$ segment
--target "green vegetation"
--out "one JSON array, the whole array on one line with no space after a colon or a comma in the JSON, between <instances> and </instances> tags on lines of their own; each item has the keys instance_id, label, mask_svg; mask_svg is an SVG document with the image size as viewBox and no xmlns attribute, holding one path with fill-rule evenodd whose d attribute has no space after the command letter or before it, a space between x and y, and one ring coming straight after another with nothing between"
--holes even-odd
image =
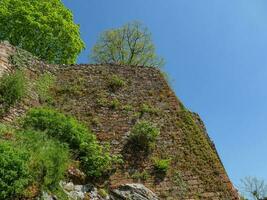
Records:
<instances>
[{"instance_id":1,"label":"green vegetation","mask_svg":"<svg viewBox=\"0 0 267 200\"><path fill-rule=\"evenodd\" d=\"M25 187L29 184L30 174L29 169L27 165L27 161L28 155L22 150L18 148L14 148L11 142L5 141L1 141L0 144L0 195L0 199L14 199L11 197L17 197L22 194Z\"/></svg>"},{"instance_id":2,"label":"green vegetation","mask_svg":"<svg viewBox=\"0 0 267 200\"><path fill-rule=\"evenodd\" d=\"M45 133L26 130L17 130L1 125L0 128L0 182L0 199L8 199L14 197L24 197L31 196L31 191L27 191L29 187L36 187L45 191L55 192L59 190L59 181L63 178L69 163L71 162L68 148L59 142L49 138Z\"/></svg>"},{"instance_id":3,"label":"green vegetation","mask_svg":"<svg viewBox=\"0 0 267 200\"><path fill-rule=\"evenodd\" d=\"M130 136L130 140L135 146L138 149L146 151L146 152L154 148L156 140L160 133L159 129L152 124L152 123L145 121L141 121L136 124L135 125L132 130Z\"/></svg>"},{"instance_id":4,"label":"green vegetation","mask_svg":"<svg viewBox=\"0 0 267 200\"><path fill-rule=\"evenodd\" d=\"M53 88L57 95L64 94L68 94L66 95L71 96L78 97L84 95L84 91L86 90L85 84L85 80L81 77L77 77L76 79L72 79L62 85L58 86L58 85L54 87Z\"/></svg>"},{"instance_id":5,"label":"green vegetation","mask_svg":"<svg viewBox=\"0 0 267 200\"><path fill-rule=\"evenodd\" d=\"M26 80L22 72L20 71L16 71L15 73L9 74L4 75L0 80L0 98L1 110L1 114L3 114L12 106L16 103L21 100L26 93Z\"/></svg>"},{"instance_id":6,"label":"green vegetation","mask_svg":"<svg viewBox=\"0 0 267 200\"><path fill-rule=\"evenodd\" d=\"M168 170L170 166L171 159L161 159L155 158L153 159L154 163L154 166L156 171L160 173L166 173Z\"/></svg>"},{"instance_id":7,"label":"green vegetation","mask_svg":"<svg viewBox=\"0 0 267 200\"><path fill-rule=\"evenodd\" d=\"M150 175L149 174L145 169L143 172L136 172L131 175L131 178L136 180L140 180L144 181L148 179Z\"/></svg>"},{"instance_id":8,"label":"green vegetation","mask_svg":"<svg viewBox=\"0 0 267 200\"><path fill-rule=\"evenodd\" d=\"M115 98L116 99L113 99L110 103L110 108L114 109L118 109L120 105L120 101L119 100Z\"/></svg>"},{"instance_id":9,"label":"green vegetation","mask_svg":"<svg viewBox=\"0 0 267 200\"><path fill-rule=\"evenodd\" d=\"M91 57L94 62L99 63L109 63L125 65L142 66L159 67L163 66L163 59L156 55L155 48L151 38L151 33L149 33L148 29L141 24L142 23L134 22L125 25L120 28L106 31L101 35L97 43L93 48Z\"/></svg>"},{"instance_id":10,"label":"green vegetation","mask_svg":"<svg viewBox=\"0 0 267 200\"><path fill-rule=\"evenodd\" d=\"M179 197L182 198L186 196L188 189L188 187L186 183L183 179L180 172L178 171L177 170L174 174L173 179L174 184L177 186L178 186L177 191L176 191Z\"/></svg>"},{"instance_id":11,"label":"green vegetation","mask_svg":"<svg viewBox=\"0 0 267 200\"><path fill-rule=\"evenodd\" d=\"M223 168L220 164L220 162L209 141L206 136L200 128L196 122L194 116L190 111L185 110L177 112L178 119L177 123L177 127L179 127L183 133L183 141L185 148L183 151L183 156L184 162L180 164L182 168L186 168L199 176L201 181L205 182L205 188L212 190L217 191L218 189L227 191L225 184L222 184L222 180L218 178L218 172L224 172ZM207 176L203 169L210 167L211 165L214 166L214 173ZM178 154L176 159L181 158Z\"/></svg>"},{"instance_id":12,"label":"green vegetation","mask_svg":"<svg viewBox=\"0 0 267 200\"><path fill-rule=\"evenodd\" d=\"M122 105L122 110L129 112L129 111L133 111L134 109L132 105L128 104L127 104L123 106Z\"/></svg>"},{"instance_id":13,"label":"green vegetation","mask_svg":"<svg viewBox=\"0 0 267 200\"><path fill-rule=\"evenodd\" d=\"M141 108L140 109L141 116L142 116L146 113L153 114L157 114L161 111L160 110L150 105L146 104L142 104Z\"/></svg>"},{"instance_id":14,"label":"green vegetation","mask_svg":"<svg viewBox=\"0 0 267 200\"><path fill-rule=\"evenodd\" d=\"M102 96L96 99L96 104L100 107L104 107L108 105L108 99L106 97L102 97Z\"/></svg>"},{"instance_id":15,"label":"green vegetation","mask_svg":"<svg viewBox=\"0 0 267 200\"><path fill-rule=\"evenodd\" d=\"M30 52L36 56L51 63L64 63L66 64L75 63L77 57L84 47L84 44L80 37L79 26L74 23L71 11L65 7L63 3L59 0L42 1L22 0L1 0L0 3L0 40L8 40L13 45L18 46Z\"/></svg>"},{"instance_id":16,"label":"green vegetation","mask_svg":"<svg viewBox=\"0 0 267 200\"><path fill-rule=\"evenodd\" d=\"M99 195L103 198L106 198L108 195L107 191L105 189L101 188L98 190Z\"/></svg>"},{"instance_id":17,"label":"green vegetation","mask_svg":"<svg viewBox=\"0 0 267 200\"><path fill-rule=\"evenodd\" d=\"M39 96L39 99L41 103L51 103L52 101L52 97L50 93L50 90L53 85L55 81L55 77L51 74L47 73L44 73L44 74L40 76L36 82L36 90Z\"/></svg>"},{"instance_id":18,"label":"green vegetation","mask_svg":"<svg viewBox=\"0 0 267 200\"><path fill-rule=\"evenodd\" d=\"M120 88L126 85L125 81L120 77L116 75L114 75L110 78L109 83L109 88L114 92Z\"/></svg>"},{"instance_id":19,"label":"green vegetation","mask_svg":"<svg viewBox=\"0 0 267 200\"><path fill-rule=\"evenodd\" d=\"M30 62L34 59L36 59L32 54L27 51L23 50L24 49L17 48L15 54L11 55L10 54L9 61L15 68L20 69L29 67L31 64Z\"/></svg>"},{"instance_id":20,"label":"green vegetation","mask_svg":"<svg viewBox=\"0 0 267 200\"><path fill-rule=\"evenodd\" d=\"M21 143L23 140L23 146L27 148L30 153L30 160L29 165L32 173L32 177L35 185L39 185L39 187L46 191L54 191L58 189L58 185L59 181L63 178L68 166L70 162L70 156L68 147L58 141L49 138L45 133L26 130L28 131L22 131L16 134L20 137Z\"/></svg>"},{"instance_id":21,"label":"green vegetation","mask_svg":"<svg viewBox=\"0 0 267 200\"><path fill-rule=\"evenodd\" d=\"M55 138L64 143L68 144L71 149L78 152L83 168L88 176L93 176L98 177L103 175L109 173L112 168L113 164L118 161L116 157L112 157L109 153L107 148L103 148L97 141L95 135L90 131L83 125L73 118L60 113L54 110L45 108L37 108L30 111L25 118L24 123L24 128L29 128L40 131L44 131L48 136Z\"/></svg>"}]
</instances>

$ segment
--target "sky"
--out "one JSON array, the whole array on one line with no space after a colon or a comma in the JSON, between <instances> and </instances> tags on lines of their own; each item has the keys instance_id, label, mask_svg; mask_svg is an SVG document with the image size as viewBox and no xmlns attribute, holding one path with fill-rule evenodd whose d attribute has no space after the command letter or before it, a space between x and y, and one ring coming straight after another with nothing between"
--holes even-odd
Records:
<instances>
[{"instance_id":1,"label":"sky","mask_svg":"<svg viewBox=\"0 0 267 200\"><path fill-rule=\"evenodd\" d=\"M63 0L64 4L73 11L76 24L80 24L81 35L88 48L79 56L78 63L90 63L88 56L100 33L111 28L119 27L126 23L136 20L143 22L149 29L153 36L153 40L157 49L157 53L165 59L166 63L164 70L171 76L172 86L178 98L192 111L199 113L205 124L209 134L215 144L229 176L236 187L240 184L240 179L246 176L255 176L267 180L267 120L267 0L147 0Z\"/></svg>"}]
</instances>

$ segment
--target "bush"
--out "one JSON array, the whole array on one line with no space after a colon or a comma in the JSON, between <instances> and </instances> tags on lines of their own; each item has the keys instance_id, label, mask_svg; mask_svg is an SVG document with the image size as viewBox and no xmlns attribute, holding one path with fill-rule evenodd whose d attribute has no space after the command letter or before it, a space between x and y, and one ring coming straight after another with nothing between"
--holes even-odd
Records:
<instances>
[{"instance_id":1,"label":"bush","mask_svg":"<svg viewBox=\"0 0 267 200\"><path fill-rule=\"evenodd\" d=\"M142 117L145 113L153 114L157 114L161 111L160 110L150 105L144 104L142 104L140 111Z\"/></svg>"},{"instance_id":2,"label":"bush","mask_svg":"<svg viewBox=\"0 0 267 200\"><path fill-rule=\"evenodd\" d=\"M23 73L21 71L17 71L13 74L7 74L2 77L0 81L0 104L2 104L2 112L4 112L10 108L13 105L22 99L26 92L26 80L24 77Z\"/></svg>"},{"instance_id":3,"label":"bush","mask_svg":"<svg viewBox=\"0 0 267 200\"><path fill-rule=\"evenodd\" d=\"M114 109L118 109L120 106L120 101L117 99L113 99L110 103L110 108L116 110Z\"/></svg>"},{"instance_id":4,"label":"bush","mask_svg":"<svg viewBox=\"0 0 267 200\"><path fill-rule=\"evenodd\" d=\"M46 103L51 103L52 99L49 89L51 88L55 81L55 77L52 75L48 73L44 73L46 74L41 75L36 82L36 90L39 96L41 103L48 102Z\"/></svg>"},{"instance_id":5,"label":"bush","mask_svg":"<svg viewBox=\"0 0 267 200\"><path fill-rule=\"evenodd\" d=\"M136 180L140 180L144 181L148 179L150 175L149 174L145 169L143 172L136 172L131 175L131 178Z\"/></svg>"},{"instance_id":6,"label":"bush","mask_svg":"<svg viewBox=\"0 0 267 200\"><path fill-rule=\"evenodd\" d=\"M50 136L68 144L72 149L76 150L81 149L82 144L96 140L95 136L83 125L73 118L65 115L52 109L46 108L36 108L30 110L27 114L24 120L24 125L23 123L24 128L32 128L35 130L44 131Z\"/></svg>"},{"instance_id":7,"label":"bush","mask_svg":"<svg viewBox=\"0 0 267 200\"><path fill-rule=\"evenodd\" d=\"M13 199L16 197L20 196L29 183L30 175L29 170L27 164L27 158L28 156L23 150L14 148L12 144L8 142L4 141L1 141L0 146L0 199Z\"/></svg>"},{"instance_id":8,"label":"bush","mask_svg":"<svg viewBox=\"0 0 267 200\"><path fill-rule=\"evenodd\" d=\"M139 149L147 151L152 149L154 148L155 142L160 133L159 129L152 124L152 123L145 121L141 121L137 123L133 128L130 135L130 141Z\"/></svg>"},{"instance_id":9,"label":"bush","mask_svg":"<svg viewBox=\"0 0 267 200\"><path fill-rule=\"evenodd\" d=\"M155 170L161 173L166 173L169 168L171 160L172 159L161 159L155 158L154 160L154 164Z\"/></svg>"},{"instance_id":10,"label":"bush","mask_svg":"<svg viewBox=\"0 0 267 200\"><path fill-rule=\"evenodd\" d=\"M29 111L24 120L24 127L46 132L49 136L57 139L69 145L71 149L72 149L78 153L84 169L88 176L94 176L98 177L110 171L114 162L117 161L116 157L111 157L107 149L101 146L96 139L95 135L91 132L83 125L73 118L60 113L54 110L45 108L38 108Z\"/></svg>"},{"instance_id":11,"label":"bush","mask_svg":"<svg viewBox=\"0 0 267 200\"><path fill-rule=\"evenodd\" d=\"M28 172L26 177L29 183L29 185L24 184L21 188L21 193L23 190L23 197L27 197L32 195L32 192L38 192L38 190L32 190L29 188L36 187L41 190L56 192L54 191L58 190L59 181L63 179L68 166L70 162L69 150L66 145L61 144L59 141L49 138L46 133L33 131L17 130L11 127L0 124L0 144L4 144L8 141L14 152L22 152L25 159L23 160ZM15 167L13 173L20 173L21 169ZM4 180L0 175L0 179L7 184L9 184L8 180ZM0 167L3 162L1 160L2 157L0 152ZM11 155L6 154L7 157L12 158ZM1 185L0 190L1 192Z\"/></svg>"},{"instance_id":12,"label":"bush","mask_svg":"<svg viewBox=\"0 0 267 200\"><path fill-rule=\"evenodd\" d=\"M125 81L120 77L116 75L114 75L110 78L109 82L109 86L112 91L116 91L117 90L125 85Z\"/></svg>"},{"instance_id":13,"label":"bush","mask_svg":"<svg viewBox=\"0 0 267 200\"><path fill-rule=\"evenodd\" d=\"M45 133L32 131L25 131L18 133L22 144L22 145L28 149L30 156L29 166L33 180L38 185L44 190L55 191L58 187L59 181L63 178L68 166L70 162L70 158L69 149L63 144L56 140L49 139Z\"/></svg>"}]
</instances>

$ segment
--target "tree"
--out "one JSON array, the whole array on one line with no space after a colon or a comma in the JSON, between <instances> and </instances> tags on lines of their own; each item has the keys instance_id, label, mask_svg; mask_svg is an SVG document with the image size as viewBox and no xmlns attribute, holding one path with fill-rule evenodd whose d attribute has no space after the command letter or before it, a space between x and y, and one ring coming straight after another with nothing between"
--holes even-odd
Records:
<instances>
[{"instance_id":1,"label":"tree","mask_svg":"<svg viewBox=\"0 0 267 200\"><path fill-rule=\"evenodd\" d=\"M0 40L7 40L13 45L20 47L30 52L34 55L50 63L63 64L61 63L68 64L75 63L76 59L78 55L84 47L84 44L80 37L79 26L73 22L73 16L70 10L66 8L60 0L4 0L0 0Z\"/></svg>"},{"instance_id":2,"label":"tree","mask_svg":"<svg viewBox=\"0 0 267 200\"><path fill-rule=\"evenodd\" d=\"M148 32L148 29L138 22L133 22L125 25L117 29L113 29L106 31L102 33L98 41L93 48L91 57L94 62L99 63L108 63L126 65L140 66L161 67L163 64L163 59L157 56L155 52L155 47L152 41L150 32Z\"/></svg>"},{"instance_id":3,"label":"tree","mask_svg":"<svg viewBox=\"0 0 267 200\"><path fill-rule=\"evenodd\" d=\"M255 177L245 177L245 178L241 180L241 185L240 189L250 197L256 200L267 200L267 186L264 180L259 179Z\"/></svg>"}]
</instances>

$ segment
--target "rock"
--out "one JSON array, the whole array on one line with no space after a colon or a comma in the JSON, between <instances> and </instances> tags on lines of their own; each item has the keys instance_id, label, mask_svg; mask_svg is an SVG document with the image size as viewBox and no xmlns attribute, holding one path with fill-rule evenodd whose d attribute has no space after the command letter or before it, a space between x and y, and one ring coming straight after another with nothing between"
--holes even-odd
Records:
<instances>
[{"instance_id":1,"label":"rock","mask_svg":"<svg viewBox=\"0 0 267 200\"><path fill-rule=\"evenodd\" d=\"M68 175L71 180L72 180L74 184L84 184L85 182L86 175L81 171L77 168L72 166L70 167L69 167L68 171Z\"/></svg>"},{"instance_id":2,"label":"rock","mask_svg":"<svg viewBox=\"0 0 267 200\"><path fill-rule=\"evenodd\" d=\"M88 198L86 197L91 197L88 199L93 200L102 200L104 199L100 197L96 188L89 184L85 185L75 185L71 182L66 183L68 182L61 181L60 184L60 185L63 189L65 193L66 193L70 200L83 200ZM50 200L49 198L48 200Z\"/></svg>"},{"instance_id":3,"label":"rock","mask_svg":"<svg viewBox=\"0 0 267 200\"><path fill-rule=\"evenodd\" d=\"M57 197L53 195L49 195L48 193L44 192L43 191L42 198L40 199L45 200L58 200L58 198Z\"/></svg>"},{"instance_id":4,"label":"rock","mask_svg":"<svg viewBox=\"0 0 267 200\"><path fill-rule=\"evenodd\" d=\"M125 184L116 189L112 191L111 199L114 200L153 200L158 200L158 197L150 190L143 185L141 184Z\"/></svg>"},{"instance_id":5,"label":"rock","mask_svg":"<svg viewBox=\"0 0 267 200\"><path fill-rule=\"evenodd\" d=\"M67 183L63 185L63 189L69 192L74 190L74 184L72 182L68 182L70 183Z\"/></svg>"}]
</instances>

